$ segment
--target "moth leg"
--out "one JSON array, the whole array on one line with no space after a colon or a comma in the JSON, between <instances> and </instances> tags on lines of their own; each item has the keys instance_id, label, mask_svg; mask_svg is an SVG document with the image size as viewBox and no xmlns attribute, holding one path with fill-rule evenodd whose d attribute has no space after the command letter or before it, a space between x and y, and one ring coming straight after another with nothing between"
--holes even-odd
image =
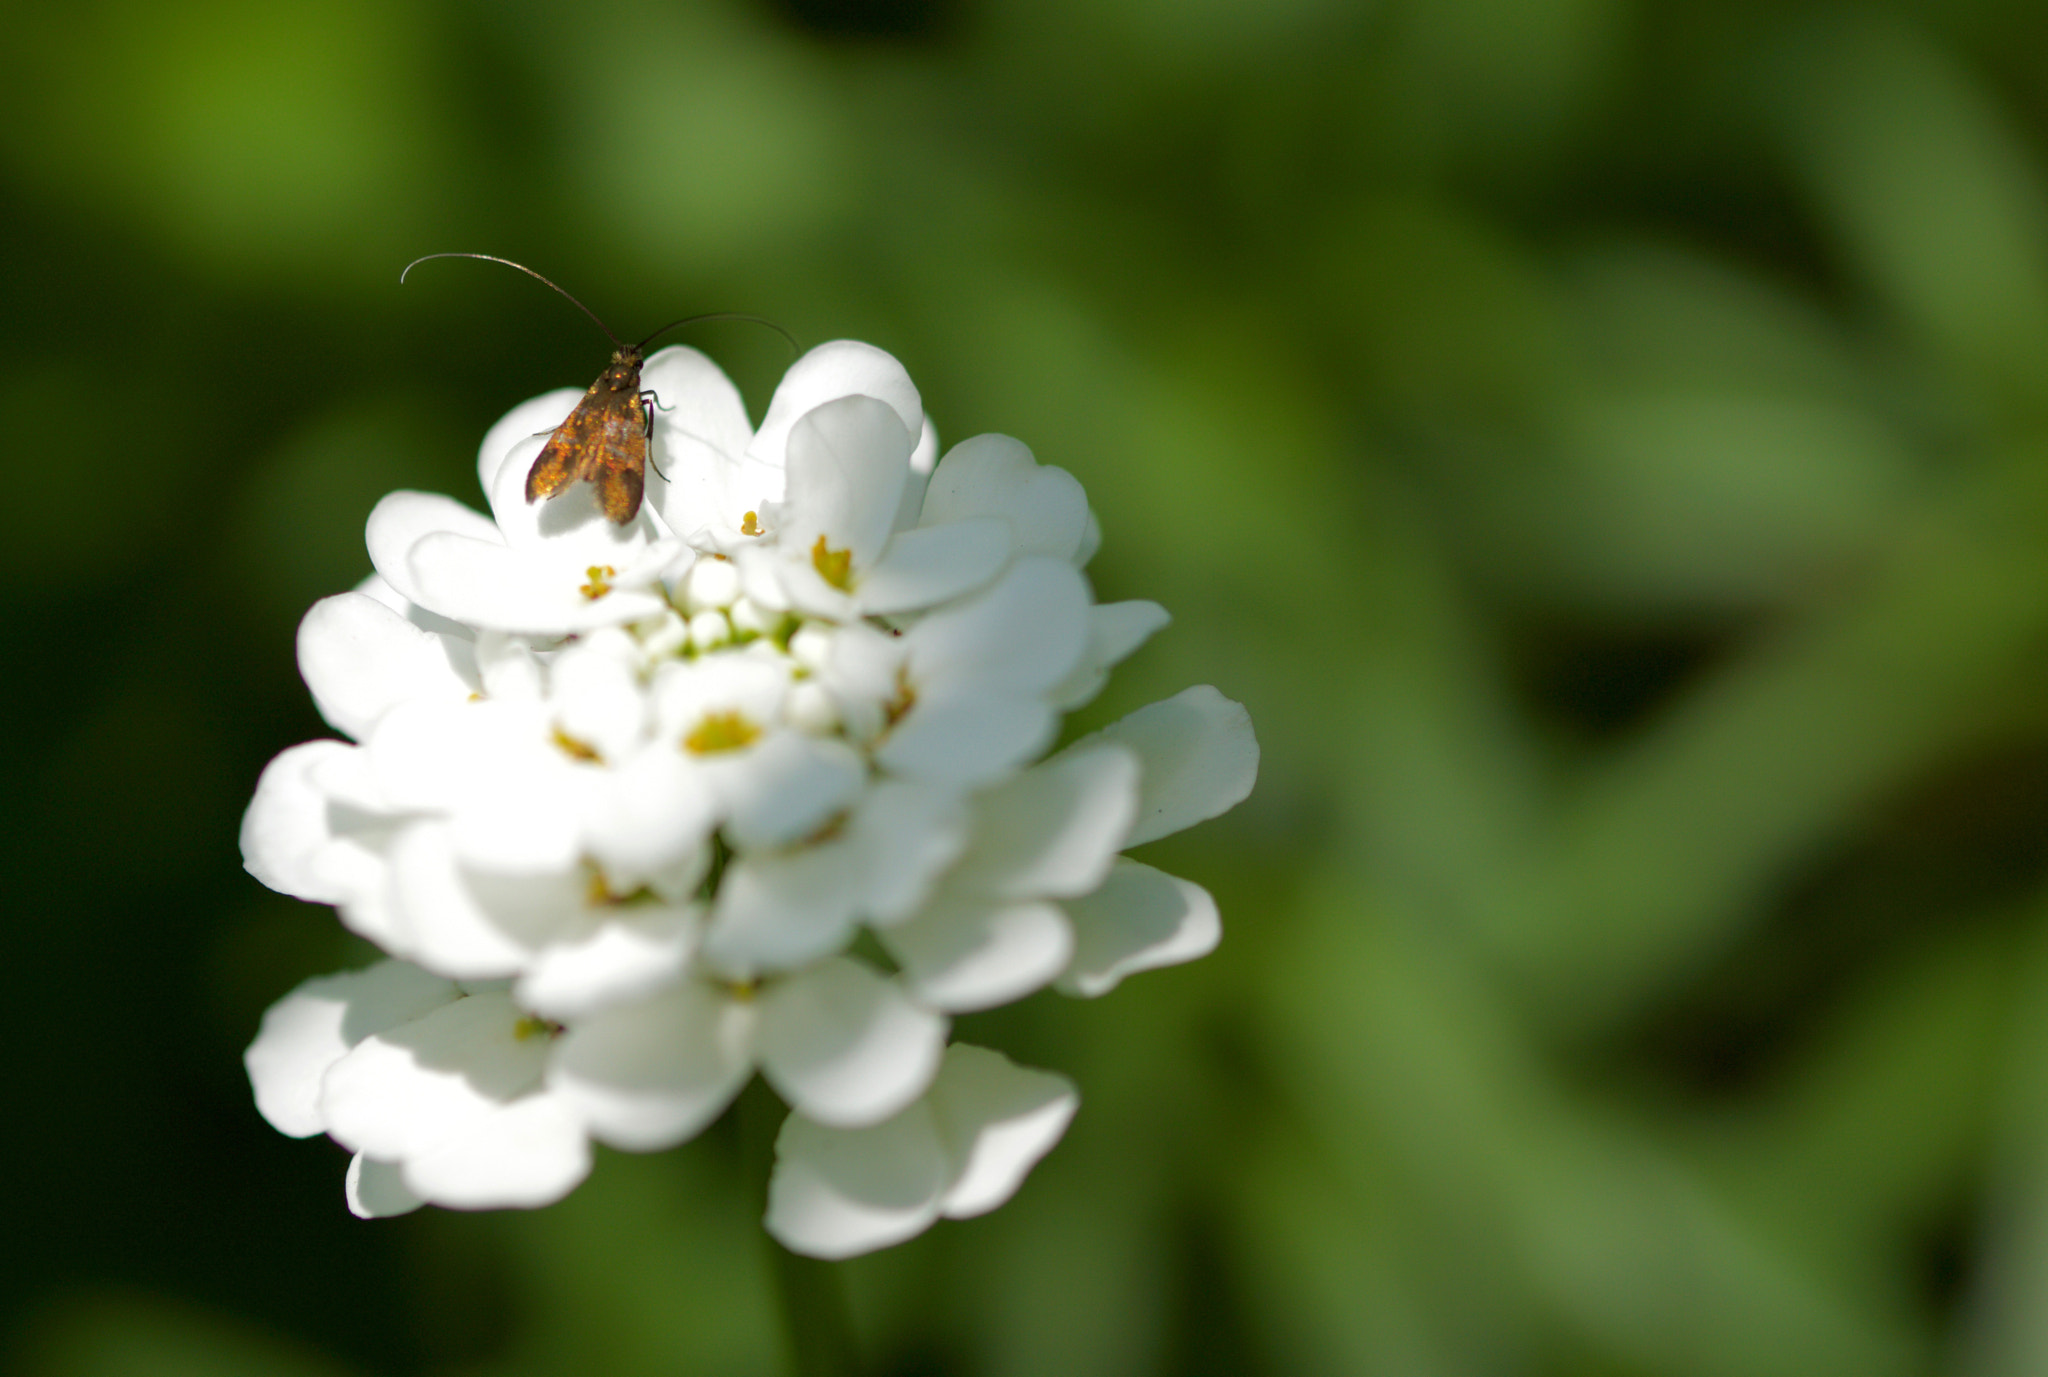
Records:
<instances>
[{"instance_id":1,"label":"moth leg","mask_svg":"<svg viewBox=\"0 0 2048 1377\"><path fill-rule=\"evenodd\" d=\"M652 442L654 409L659 406L664 410L672 409L660 404L658 394L651 390L642 390L638 397L644 414L644 434L648 442L647 461L664 481L668 480L667 474L663 471L655 460Z\"/></svg>"}]
</instances>

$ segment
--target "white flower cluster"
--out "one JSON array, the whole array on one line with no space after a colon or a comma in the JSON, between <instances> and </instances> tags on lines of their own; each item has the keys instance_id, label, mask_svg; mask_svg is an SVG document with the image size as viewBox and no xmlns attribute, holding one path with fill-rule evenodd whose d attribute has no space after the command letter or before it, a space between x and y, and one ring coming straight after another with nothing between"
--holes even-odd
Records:
<instances>
[{"instance_id":1,"label":"white flower cluster","mask_svg":"<svg viewBox=\"0 0 2048 1377\"><path fill-rule=\"evenodd\" d=\"M1202 687L1149 707L1048 757L1063 713L1092 698L1113 666L1168 620L1155 603L1095 604L1082 572L1099 534L1079 483L1005 436L976 436L940 458L917 392L895 358L861 343L813 349L789 370L757 431L730 381L698 352L671 347L647 361L642 384L656 394L646 504L623 526L604 520L588 483L529 506L522 487L536 452L581 396L565 389L518 406L485 436L478 463L492 518L440 496L399 491L374 508L366 536L376 576L313 607L298 633L299 664L321 713L344 738L291 747L266 768L242 828L247 869L274 890L337 907L343 922L390 955L372 968L308 981L272 1008L246 1058L260 1112L287 1135L328 1134L352 1151L346 1199L365 1218L417 1208L538 1206L561 1198L589 1171L592 1140L635 1151L679 1145L716 1119L758 1069L793 1111L779 1136L766 1227L793 1251L847 1257L1000 1205L1063 1133L1078 1100L1068 1080L948 1039L948 1015L1005 1004L1046 986L1093 997L1133 972L1200 957L1218 941L1218 913L1205 891L1117 853L1225 811L1250 791L1258 752L1243 708Z\"/></svg>"}]
</instances>

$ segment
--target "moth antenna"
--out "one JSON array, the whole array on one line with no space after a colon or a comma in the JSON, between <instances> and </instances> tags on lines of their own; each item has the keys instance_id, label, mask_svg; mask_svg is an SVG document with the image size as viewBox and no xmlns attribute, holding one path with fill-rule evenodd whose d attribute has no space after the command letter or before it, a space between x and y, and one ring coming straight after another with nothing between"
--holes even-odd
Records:
<instances>
[{"instance_id":1,"label":"moth antenna","mask_svg":"<svg viewBox=\"0 0 2048 1377\"><path fill-rule=\"evenodd\" d=\"M685 317L663 326L646 337L634 347L643 349L654 339L670 330L694 324L716 321L740 321L763 325L781 335L789 345L793 355L802 353L797 341L790 332L776 322L754 315L735 312L714 312Z\"/></svg>"},{"instance_id":2,"label":"moth antenna","mask_svg":"<svg viewBox=\"0 0 2048 1377\"><path fill-rule=\"evenodd\" d=\"M493 255L470 252L446 252L426 255L414 260L401 272L401 285L409 271L421 262L433 259L452 257L465 257L500 263L518 270L542 282L567 299L587 316L619 347L625 347L623 341L589 308L560 286L536 271L514 261Z\"/></svg>"}]
</instances>

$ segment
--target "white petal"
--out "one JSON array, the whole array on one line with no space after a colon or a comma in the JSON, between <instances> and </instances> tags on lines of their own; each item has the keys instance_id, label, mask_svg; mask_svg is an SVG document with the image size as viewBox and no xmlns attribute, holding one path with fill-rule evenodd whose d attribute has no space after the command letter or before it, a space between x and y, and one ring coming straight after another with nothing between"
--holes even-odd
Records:
<instances>
[{"instance_id":1,"label":"white petal","mask_svg":"<svg viewBox=\"0 0 2048 1377\"><path fill-rule=\"evenodd\" d=\"M567 647L552 660L549 676L549 698L555 714L555 725L574 741L595 750L601 759L614 765L624 760L642 743L648 724L647 704L635 665L625 656L609 652L600 639L615 636L632 644L622 631L607 628Z\"/></svg>"},{"instance_id":2,"label":"white petal","mask_svg":"<svg viewBox=\"0 0 2048 1377\"><path fill-rule=\"evenodd\" d=\"M826 1127L795 1113L788 1118L778 1136L765 1225L769 1233L792 1252L824 1259L847 1258L899 1243L920 1233L938 1218L940 1198L953 1168L929 1112L921 1102L882 1124L860 1129Z\"/></svg>"},{"instance_id":3,"label":"white petal","mask_svg":"<svg viewBox=\"0 0 2048 1377\"><path fill-rule=\"evenodd\" d=\"M949 688L997 686L1016 694L1044 691L1064 680L1078 662L1087 643L1090 597L1084 578L1068 564L1042 557L1019 558L990 589L929 615L906 635L910 680L920 693L942 694Z\"/></svg>"},{"instance_id":4,"label":"white petal","mask_svg":"<svg viewBox=\"0 0 2048 1377\"><path fill-rule=\"evenodd\" d=\"M478 633L476 628L435 613L403 597L374 571L351 591L367 596L400 615L415 626L432 634L457 640L476 641Z\"/></svg>"},{"instance_id":5,"label":"white petal","mask_svg":"<svg viewBox=\"0 0 2048 1377\"><path fill-rule=\"evenodd\" d=\"M547 1076L550 1089L573 1108L596 1138L627 1151L651 1151L674 1146L696 1135L723 1111L751 1075L754 1010L693 979L644 1002L607 1009L576 1025L558 1040Z\"/></svg>"},{"instance_id":6,"label":"white petal","mask_svg":"<svg viewBox=\"0 0 2048 1377\"><path fill-rule=\"evenodd\" d=\"M512 932L489 910L457 860L450 827L438 822L421 822L408 827L394 840L391 850L391 904L400 930L404 933L411 953L423 966L455 979L486 979L513 975L524 968L538 944L531 932Z\"/></svg>"},{"instance_id":7,"label":"white petal","mask_svg":"<svg viewBox=\"0 0 2048 1377\"><path fill-rule=\"evenodd\" d=\"M414 699L461 701L480 686L471 643L426 632L372 598L359 593L345 593L317 601L298 627L297 644L299 668L323 717L339 731L361 741L380 716L397 703Z\"/></svg>"},{"instance_id":8,"label":"white petal","mask_svg":"<svg viewBox=\"0 0 2048 1377\"><path fill-rule=\"evenodd\" d=\"M526 641L503 631L490 630L476 633L478 664L486 697L511 702L534 702L544 697L545 673L530 644Z\"/></svg>"},{"instance_id":9,"label":"white petal","mask_svg":"<svg viewBox=\"0 0 2048 1377\"><path fill-rule=\"evenodd\" d=\"M893 983L863 966L843 958L829 958L790 977L765 985L757 997L760 1018L759 1049L764 1075L791 1106L812 1119L837 1126L863 1126L888 1118L920 1095L936 1070L946 1035L946 1019L908 1001Z\"/></svg>"},{"instance_id":10,"label":"white petal","mask_svg":"<svg viewBox=\"0 0 2048 1377\"><path fill-rule=\"evenodd\" d=\"M402 961L384 961L364 970L308 979L265 1012L258 1035L243 1055L259 1111L277 1130L295 1138L323 1131L327 1126L317 1107L322 1076L362 1039L417 1017L458 997L454 985Z\"/></svg>"},{"instance_id":11,"label":"white petal","mask_svg":"<svg viewBox=\"0 0 2048 1377\"><path fill-rule=\"evenodd\" d=\"M447 496L402 490L386 495L373 509L366 524L366 542L371 561L385 581L409 602L431 608L431 602L421 597L410 563L411 551L422 538L435 533L446 533L483 543L503 545L503 537L493 521Z\"/></svg>"},{"instance_id":12,"label":"white petal","mask_svg":"<svg viewBox=\"0 0 2048 1377\"><path fill-rule=\"evenodd\" d=\"M396 814L395 810L378 785L366 750L351 747L340 751L323 753L312 765L308 775L312 787L335 804L359 813L386 817Z\"/></svg>"},{"instance_id":13,"label":"white petal","mask_svg":"<svg viewBox=\"0 0 2048 1377\"><path fill-rule=\"evenodd\" d=\"M871 786L848 825L848 840L868 858L861 909L865 918L885 925L909 916L928 899L937 876L960 855L968 840L968 818L963 800L955 789L885 779Z\"/></svg>"},{"instance_id":14,"label":"white petal","mask_svg":"<svg viewBox=\"0 0 2048 1377\"><path fill-rule=\"evenodd\" d=\"M816 542L822 540L830 551L850 551L852 575L862 578L873 566L890 533L900 492L907 478L916 431L906 429L890 406L872 397L848 396L825 404L799 418L788 438L788 483L782 529L776 537L785 558L809 566Z\"/></svg>"},{"instance_id":15,"label":"white petal","mask_svg":"<svg viewBox=\"0 0 2048 1377\"><path fill-rule=\"evenodd\" d=\"M396 706L381 718L364 747L377 791L396 809L412 811L445 811L459 806L472 792L493 789L511 773L532 768L549 752L549 724L538 704L494 701L467 703L406 702Z\"/></svg>"},{"instance_id":16,"label":"white petal","mask_svg":"<svg viewBox=\"0 0 2048 1377\"><path fill-rule=\"evenodd\" d=\"M910 459L910 472L899 501L893 528L900 532L915 528L922 509L928 483L939 456L938 436L929 415L923 418L917 444Z\"/></svg>"},{"instance_id":17,"label":"white petal","mask_svg":"<svg viewBox=\"0 0 2048 1377\"><path fill-rule=\"evenodd\" d=\"M511 876L546 876L560 873L578 864L587 789L597 771L593 768L582 770L566 768L509 779L501 791L476 793L455 813L451 834L458 855L465 865L480 871Z\"/></svg>"},{"instance_id":18,"label":"white petal","mask_svg":"<svg viewBox=\"0 0 2048 1377\"><path fill-rule=\"evenodd\" d=\"M1079 548L1076 552L1072 562L1078 568L1085 568L1099 549L1102 539L1102 531L1095 512L1091 509L1088 514L1086 524Z\"/></svg>"},{"instance_id":19,"label":"white petal","mask_svg":"<svg viewBox=\"0 0 2048 1377\"><path fill-rule=\"evenodd\" d=\"M1001 521L980 518L898 532L892 537L877 564L860 576L854 599L861 612L870 615L887 615L936 606L983 585L1003 567L1011 553L1009 533Z\"/></svg>"},{"instance_id":20,"label":"white petal","mask_svg":"<svg viewBox=\"0 0 2048 1377\"><path fill-rule=\"evenodd\" d=\"M695 906L633 904L607 911L580 937L547 945L533 960L514 988L520 1005L549 1018L572 1021L608 1006L641 999L674 982L683 972L697 944L700 922Z\"/></svg>"},{"instance_id":21,"label":"white petal","mask_svg":"<svg viewBox=\"0 0 2048 1377\"><path fill-rule=\"evenodd\" d=\"M520 1036L524 1018L503 992L468 996L362 1040L325 1074L318 1107L332 1136L350 1148L384 1160L401 1160L435 1149L469 1124L538 1087L549 1043L545 1036Z\"/></svg>"},{"instance_id":22,"label":"white petal","mask_svg":"<svg viewBox=\"0 0 2048 1377\"><path fill-rule=\"evenodd\" d=\"M727 813L726 835L737 848L784 846L816 831L856 800L866 777L866 767L857 752L840 740L780 731L733 759L716 763L717 786Z\"/></svg>"},{"instance_id":23,"label":"white petal","mask_svg":"<svg viewBox=\"0 0 2048 1377\"><path fill-rule=\"evenodd\" d=\"M383 866L384 875L377 888L352 897L338 906L338 915L346 928L375 944L390 955L409 959L414 955L413 946L394 907L388 876L388 866Z\"/></svg>"},{"instance_id":24,"label":"white petal","mask_svg":"<svg viewBox=\"0 0 2048 1377\"><path fill-rule=\"evenodd\" d=\"M539 1207L558 1201L584 1179L591 1167L589 1143L583 1124L557 1096L537 1092L465 1122L432 1149L405 1159L401 1167L404 1185L424 1199L446 1207L470 1209Z\"/></svg>"},{"instance_id":25,"label":"white petal","mask_svg":"<svg viewBox=\"0 0 2048 1377\"><path fill-rule=\"evenodd\" d=\"M927 1100L955 1166L955 1176L940 1205L944 1215L959 1220L987 1213L1009 1200L1032 1168L1060 1140L1078 1107L1078 1092L1070 1080L1054 1073L1018 1067L1000 1054L986 1049L957 1043L950 1047Z\"/></svg>"},{"instance_id":26,"label":"white petal","mask_svg":"<svg viewBox=\"0 0 2048 1377\"><path fill-rule=\"evenodd\" d=\"M1073 961L1057 983L1062 992L1089 998L1105 994L1129 974L1194 960L1213 951L1220 939L1220 918L1214 899L1200 886L1133 861L1119 860L1105 884L1097 892L1064 905L1077 935Z\"/></svg>"},{"instance_id":27,"label":"white petal","mask_svg":"<svg viewBox=\"0 0 2048 1377\"><path fill-rule=\"evenodd\" d=\"M904 637L887 634L865 622L857 622L838 628L831 636L828 658L820 677L837 702L845 727L854 740L868 741L880 734L886 724L886 705L895 700L902 688L898 677L905 654Z\"/></svg>"},{"instance_id":28,"label":"white petal","mask_svg":"<svg viewBox=\"0 0 2048 1377\"><path fill-rule=\"evenodd\" d=\"M753 434L742 399L726 375L706 355L685 346L668 346L646 359L641 386L656 393L646 494L672 530L685 535L724 518L728 485Z\"/></svg>"},{"instance_id":29,"label":"white petal","mask_svg":"<svg viewBox=\"0 0 2048 1377\"><path fill-rule=\"evenodd\" d=\"M922 431L923 407L917 391L901 364L886 352L860 341L830 341L809 351L787 371L772 398L762 424L749 449L750 456L773 468L781 469L790 431L803 415L837 398L857 395L877 398L893 409L906 432L914 436Z\"/></svg>"},{"instance_id":30,"label":"white petal","mask_svg":"<svg viewBox=\"0 0 2048 1377\"><path fill-rule=\"evenodd\" d=\"M670 746L653 742L614 768L595 774L582 809L584 849L601 865L613 889L626 893L675 870L693 871L709 865L709 839L716 823L715 802L703 775Z\"/></svg>"},{"instance_id":31,"label":"white petal","mask_svg":"<svg viewBox=\"0 0 2048 1377\"><path fill-rule=\"evenodd\" d=\"M1090 750L1065 753L1028 771L977 800L974 840L961 864L962 881L981 893L1008 898L1063 897L1087 893L1101 884L1132 823L1138 803L1139 763L1133 752L1114 746L1099 746Z\"/></svg>"},{"instance_id":32,"label":"white petal","mask_svg":"<svg viewBox=\"0 0 2048 1377\"><path fill-rule=\"evenodd\" d=\"M1067 748L1072 753L1104 740L1124 745L1138 753L1142 767L1138 818L1124 844L1131 847L1177 832L1228 810L1247 796L1257 776L1258 746L1245 709L1208 686L1198 686L1141 709Z\"/></svg>"},{"instance_id":33,"label":"white petal","mask_svg":"<svg viewBox=\"0 0 2048 1377\"><path fill-rule=\"evenodd\" d=\"M1110 669L1125 659L1172 619L1165 609L1158 604L1140 599L1090 607L1088 643L1081 660L1069 677L1049 693L1054 704L1063 710L1071 710L1093 700L1107 681Z\"/></svg>"},{"instance_id":34,"label":"white petal","mask_svg":"<svg viewBox=\"0 0 2048 1377\"><path fill-rule=\"evenodd\" d=\"M990 783L1041 753L1056 738L1058 716L1042 699L1000 695L992 691L984 694L963 694L947 699L919 699L876 749L875 762L893 772L910 778L965 787Z\"/></svg>"},{"instance_id":35,"label":"white petal","mask_svg":"<svg viewBox=\"0 0 2048 1377\"><path fill-rule=\"evenodd\" d=\"M750 855L736 860L724 871L705 948L707 957L725 972L747 975L793 968L842 949L853 935L855 914L864 876L863 858L855 849L842 843Z\"/></svg>"},{"instance_id":36,"label":"white petal","mask_svg":"<svg viewBox=\"0 0 2048 1377\"><path fill-rule=\"evenodd\" d=\"M566 556L544 548L515 548L444 532L423 537L409 550L409 572L424 606L471 625L534 635L563 635L600 626L624 623L659 614L664 605L659 597L645 590L616 586L594 598L581 591L593 584L590 568L607 564L616 571L632 567L624 554L611 559L570 552Z\"/></svg>"},{"instance_id":37,"label":"white petal","mask_svg":"<svg viewBox=\"0 0 2048 1377\"><path fill-rule=\"evenodd\" d=\"M352 891L327 855L339 842L330 800L314 783L315 772L325 760L356 752L357 748L338 741L313 741L289 748L267 764L240 827L240 844L246 870L269 888L312 902L341 903Z\"/></svg>"},{"instance_id":38,"label":"white petal","mask_svg":"<svg viewBox=\"0 0 2048 1377\"><path fill-rule=\"evenodd\" d=\"M358 1152L351 1159L345 1178L345 1196L349 1209L359 1218L368 1219L401 1215L420 1208L425 1202L405 1185L397 1164L373 1160Z\"/></svg>"},{"instance_id":39,"label":"white petal","mask_svg":"<svg viewBox=\"0 0 2048 1377\"><path fill-rule=\"evenodd\" d=\"M926 527L973 517L1001 517L1011 526L1016 553L1049 556L1073 563L1087 526L1088 504L1080 483L1062 468L1038 465L1026 445L1008 436L989 434L973 437L954 447L939 463L930 480L921 521Z\"/></svg>"},{"instance_id":40,"label":"white petal","mask_svg":"<svg viewBox=\"0 0 2048 1377\"><path fill-rule=\"evenodd\" d=\"M488 430L479 448L478 469L480 488L487 493L493 491L499 471L514 447L531 438L551 434L571 412L584 395L581 389L565 387L552 390L516 406Z\"/></svg>"},{"instance_id":41,"label":"white petal","mask_svg":"<svg viewBox=\"0 0 2048 1377\"><path fill-rule=\"evenodd\" d=\"M898 961L912 992L925 1004L951 1012L970 1012L1011 1002L1047 985L1068 965L1073 949L1073 932L1064 914L1050 903L1007 902L945 894L907 922L879 933L882 943Z\"/></svg>"}]
</instances>

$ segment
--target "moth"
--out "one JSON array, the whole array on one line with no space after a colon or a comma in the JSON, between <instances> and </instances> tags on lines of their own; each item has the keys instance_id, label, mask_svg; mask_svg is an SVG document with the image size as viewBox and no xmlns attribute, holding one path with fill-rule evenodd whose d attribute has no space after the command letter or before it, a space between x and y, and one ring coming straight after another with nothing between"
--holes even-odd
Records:
<instances>
[{"instance_id":1,"label":"moth","mask_svg":"<svg viewBox=\"0 0 2048 1377\"><path fill-rule=\"evenodd\" d=\"M796 345L786 330L759 317L728 312L694 315L672 321L633 345L622 341L595 313L567 291L534 270L508 259L481 253L452 252L424 255L401 272L401 283L416 264L433 258L467 257L500 263L530 275L563 296L597 324L616 346L610 362L569 414L554 430L529 469L523 490L528 504L559 494L581 480L595 485L600 509L611 522L623 525L633 520L641 507L655 408L661 404L656 393L640 386L645 347L657 337L681 326L715 320L744 320L767 325Z\"/></svg>"}]
</instances>

